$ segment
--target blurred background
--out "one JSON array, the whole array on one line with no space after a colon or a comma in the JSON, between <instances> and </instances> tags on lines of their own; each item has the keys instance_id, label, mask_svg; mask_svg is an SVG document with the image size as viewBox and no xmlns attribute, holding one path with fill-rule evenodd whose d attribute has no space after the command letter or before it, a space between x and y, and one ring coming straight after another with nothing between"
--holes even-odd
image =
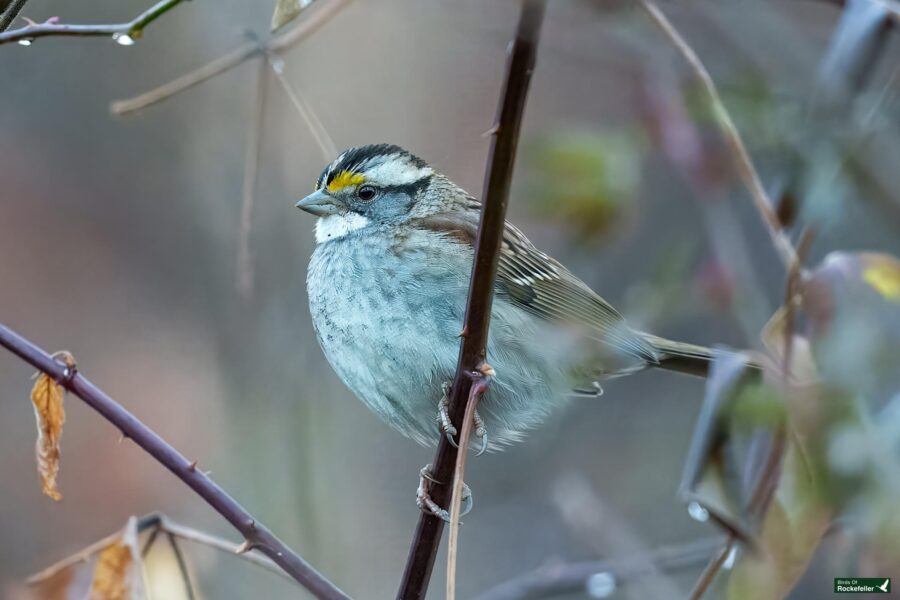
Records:
<instances>
[{"instance_id":1,"label":"blurred background","mask_svg":"<svg viewBox=\"0 0 900 600\"><path fill-rule=\"evenodd\" d=\"M198 0L180 5L154 23L131 48L100 38L48 38L0 48L0 282L0 320L48 350L70 349L82 372L207 471L293 548L355 598L393 597L419 513L413 500L419 470L434 454L393 433L346 390L324 360L311 329L305 287L306 265L314 245L312 218L293 208L328 161L272 72L267 70L260 161L249 239L252 286L239 293L238 254L244 163L261 65L257 59L132 116L111 116L109 102L138 94L193 69L245 42L248 31L267 36L273 3ZM641 327L669 338L758 349L760 330L783 300L784 272L685 63L653 24L629 2L550 1L517 162L509 217L541 248L555 256ZM469 461L466 477L475 494L475 508L462 525L458 590L466 598L546 564L623 556L718 534L712 524L694 521L676 494L705 386L698 379L660 371L607 382L603 398L575 402L523 444ZM771 191L817 198L798 209L816 233L806 261L814 266L832 249L900 252L898 27L889 32L865 77L853 82L853 103L818 101L841 93L827 86L831 42L842 15L840 3L812 0L766 2L663 2L661 6L707 64ZM283 55L283 74L303 95L339 149L374 142L395 142L418 154L473 193L479 193L505 57L519 8L515 0L354 0L319 31ZM0 597L16 597L27 576L120 528L130 516L160 511L183 523L236 540L230 527L182 484L78 400L68 397L58 504L41 494L35 471L30 368L7 353L0 356ZM189 553L205 598L296 597L296 587L234 558L200 548ZM58 14L63 22L121 22L147 7L140 2L32 0L22 14L39 22ZM791 596L814 599L832 591L827 552ZM673 597L685 596L701 569L700 565L669 574ZM444 551L436 563L431 597L443 597ZM618 589L615 597L647 598L639 585Z\"/></svg>"}]
</instances>

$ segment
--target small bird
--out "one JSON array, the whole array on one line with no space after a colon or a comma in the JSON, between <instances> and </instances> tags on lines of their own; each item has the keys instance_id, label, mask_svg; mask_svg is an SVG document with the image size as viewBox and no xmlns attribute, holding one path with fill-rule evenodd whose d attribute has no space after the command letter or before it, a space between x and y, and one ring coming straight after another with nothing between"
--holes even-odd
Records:
<instances>
[{"instance_id":1,"label":"small bird","mask_svg":"<svg viewBox=\"0 0 900 600\"><path fill-rule=\"evenodd\" d=\"M322 171L313 192L295 206L318 217L315 227L316 246L309 265L307 283L312 322L323 353L342 381L373 411L395 429L425 446L437 442L439 426L451 438L456 433L447 415L447 383L454 378L481 206L480 202L416 156L395 145L379 144L347 149ZM492 307L487 359L496 372L489 390L479 404L476 435L482 436L482 449L499 449L523 437L573 396L602 394L599 381L653 367L704 375L713 354L709 348L672 341L631 329L618 311L558 262L536 248L519 229L506 222ZM419 502L446 519L442 510L427 501L427 471L423 470Z\"/></svg>"}]
</instances>

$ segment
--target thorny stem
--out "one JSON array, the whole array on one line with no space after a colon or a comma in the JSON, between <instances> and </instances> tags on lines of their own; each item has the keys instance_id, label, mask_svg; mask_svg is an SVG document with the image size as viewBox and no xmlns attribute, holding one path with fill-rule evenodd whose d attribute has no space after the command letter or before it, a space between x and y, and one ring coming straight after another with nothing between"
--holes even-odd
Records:
<instances>
[{"instance_id":1,"label":"thorny stem","mask_svg":"<svg viewBox=\"0 0 900 600\"><path fill-rule=\"evenodd\" d=\"M511 49L488 160L480 222L477 236L461 344L456 374L451 388L449 412L452 422L460 429L477 368L485 359L494 283L505 225L505 216L515 155L529 84L536 60L540 29L545 9L545 0L523 0L516 36ZM404 600L421 600L425 597L443 529L443 521L436 516L423 513L419 519L397 597ZM451 480L458 451L441 435L432 470L435 479L443 483ZM432 485L431 498L440 506L446 509L449 499L449 486L444 483Z\"/></svg>"},{"instance_id":2,"label":"thorny stem","mask_svg":"<svg viewBox=\"0 0 900 600\"><path fill-rule=\"evenodd\" d=\"M318 598L325 600L349 600L348 596L317 571L273 534L205 473L141 421L78 372L74 373L43 350L0 323L0 344L28 363L52 377L91 407L186 484L229 522L244 536L246 545L263 553L300 584Z\"/></svg>"},{"instance_id":3,"label":"thorny stem","mask_svg":"<svg viewBox=\"0 0 900 600\"><path fill-rule=\"evenodd\" d=\"M57 36L99 36L128 35L134 38L140 37L147 26L184 0L162 0L127 23L91 25L83 24L62 24L49 22L35 25L30 24L25 27L0 33L0 44L16 42L22 40L29 40L40 37Z\"/></svg>"}]
</instances>

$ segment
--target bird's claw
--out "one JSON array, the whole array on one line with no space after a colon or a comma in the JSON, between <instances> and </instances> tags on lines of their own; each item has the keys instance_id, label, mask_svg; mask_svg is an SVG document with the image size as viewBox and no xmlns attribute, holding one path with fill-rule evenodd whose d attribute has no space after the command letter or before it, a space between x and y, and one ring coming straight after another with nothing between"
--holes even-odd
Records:
<instances>
[{"instance_id":1,"label":"bird's claw","mask_svg":"<svg viewBox=\"0 0 900 600\"><path fill-rule=\"evenodd\" d=\"M481 447L475 456L481 456L487 450L488 444L488 438L486 429L482 418L476 410L473 416L475 428L475 435L481 438Z\"/></svg>"},{"instance_id":2,"label":"bird's claw","mask_svg":"<svg viewBox=\"0 0 900 600\"><path fill-rule=\"evenodd\" d=\"M430 488L432 483L440 484L442 482L436 481L430 471L431 465L424 466L420 471L420 476L416 496L416 503L419 509L426 513L437 517L448 523L450 522L450 513L433 501L430 495ZM473 507L473 499L470 487L463 482L462 499L464 506L459 516L463 516L469 513Z\"/></svg>"},{"instance_id":3,"label":"bird's claw","mask_svg":"<svg viewBox=\"0 0 900 600\"><path fill-rule=\"evenodd\" d=\"M442 384L442 396L438 404L438 409L437 422L441 430L449 442L454 448L459 448L455 438L458 433L457 428L453 425L449 415L449 398L450 384L446 382ZM488 444L488 437L484 422L477 409L474 414L475 435L481 439L481 446L475 456L481 456L487 450Z\"/></svg>"},{"instance_id":4,"label":"bird's claw","mask_svg":"<svg viewBox=\"0 0 900 600\"><path fill-rule=\"evenodd\" d=\"M445 381L442 385L442 396L438 404L438 410L437 421L441 431L443 432L449 443L455 448L459 448L454 438L458 432L455 426L453 425L449 415L449 398L450 384Z\"/></svg>"}]
</instances>

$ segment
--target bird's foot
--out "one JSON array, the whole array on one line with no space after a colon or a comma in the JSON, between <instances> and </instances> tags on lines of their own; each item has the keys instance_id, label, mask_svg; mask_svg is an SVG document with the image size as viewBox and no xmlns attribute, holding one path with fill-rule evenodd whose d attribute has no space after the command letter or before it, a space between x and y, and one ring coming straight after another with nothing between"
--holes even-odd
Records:
<instances>
[{"instance_id":1,"label":"bird's foot","mask_svg":"<svg viewBox=\"0 0 900 600\"><path fill-rule=\"evenodd\" d=\"M424 466L420 471L420 477L416 495L416 503L420 510L428 514L434 515L446 522L450 523L450 513L433 501L430 495L430 488L432 483L441 483L434 479L430 471L431 465ZM470 487L463 482L462 495L463 508L459 516L464 516L472 510L473 504L473 499Z\"/></svg>"},{"instance_id":2,"label":"bird's foot","mask_svg":"<svg viewBox=\"0 0 900 600\"><path fill-rule=\"evenodd\" d=\"M449 443L454 447L458 447L454 438L458 432L455 426L453 425L449 415L449 401L450 383L444 382L441 387L442 389L442 395L439 401L438 406L437 422L442 433L446 436Z\"/></svg>"},{"instance_id":3,"label":"bird's foot","mask_svg":"<svg viewBox=\"0 0 900 600\"><path fill-rule=\"evenodd\" d=\"M437 422L440 429L446 437L448 441L453 447L458 448L458 445L455 439L458 433L457 428L453 425L449 415L449 400L450 384L446 382L442 384L442 396L438 404L438 409ZM481 447L475 456L481 456L486 450L488 446L488 437L484 422L477 410L474 413L475 435L481 439Z\"/></svg>"}]
</instances>

